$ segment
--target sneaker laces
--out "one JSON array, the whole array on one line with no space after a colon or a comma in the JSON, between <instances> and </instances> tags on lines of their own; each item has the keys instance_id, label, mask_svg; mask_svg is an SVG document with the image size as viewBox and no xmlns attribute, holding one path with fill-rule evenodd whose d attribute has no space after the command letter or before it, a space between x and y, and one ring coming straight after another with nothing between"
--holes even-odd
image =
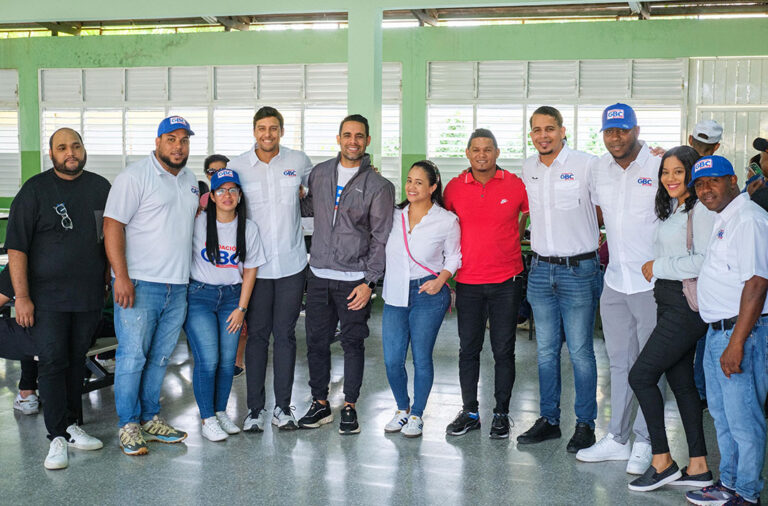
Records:
<instances>
[{"instance_id":1,"label":"sneaker laces","mask_svg":"<svg viewBox=\"0 0 768 506\"><path fill-rule=\"evenodd\" d=\"M165 420L156 416L154 419L149 421L145 426L145 431L150 432L154 434L165 435L171 435L176 430L168 424Z\"/></svg>"},{"instance_id":2,"label":"sneaker laces","mask_svg":"<svg viewBox=\"0 0 768 506\"><path fill-rule=\"evenodd\" d=\"M140 431L138 425L131 424L121 430L120 435L120 439L124 446L132 446L140 443L141 439Z\"/></svg>"},{"instance_id":3,"label":"sneaker laces","mask_svg":"<svg viewBox=\"0 0 768 506\"><path fill-rule=\"evenodd\" d=\"M494 413L494 420L498 418L502 418L506 417L510 427L514 427L515 425L514 421L511 416L507 413L508 414L498 413Z\"/></svg>"}]
</instances>

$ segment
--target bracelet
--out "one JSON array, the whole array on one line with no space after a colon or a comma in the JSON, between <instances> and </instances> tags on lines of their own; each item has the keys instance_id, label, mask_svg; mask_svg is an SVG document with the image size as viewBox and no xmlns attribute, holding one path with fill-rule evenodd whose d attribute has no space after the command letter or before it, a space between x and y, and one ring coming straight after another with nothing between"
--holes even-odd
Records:
<instances>
[{"instance_id":1,"label":"bracelet","mask_svg":"<svg viewBox=\"0 0 768 506\"><path fill-rule=\"evenodd\" d=\"M247 309L247 307L238 306L237 309L244 313L246 313Z\"/></svg>"}]
</instances>

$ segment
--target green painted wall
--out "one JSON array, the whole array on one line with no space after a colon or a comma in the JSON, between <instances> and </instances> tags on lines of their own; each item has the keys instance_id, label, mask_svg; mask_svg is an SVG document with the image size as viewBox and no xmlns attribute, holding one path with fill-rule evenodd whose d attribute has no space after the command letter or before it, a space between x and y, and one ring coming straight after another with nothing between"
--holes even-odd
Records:
<instances>
[{"instance_id":1,"label":"green painted wall","mask_svg":"<svg viewBox=\"0 0 768 506\"><path fill-rule=\"evenodd\" d=\"M383 61L401 61L403 70L402 145L403 171L413 162L426 156L426 70L428 61L439 60L587 59L710 56L746 56L767 54L768 24L764 19L740 19L736 20L652 20L648 21L542 24L449 28L388 29L383 31ZM23 180L40 171L38 100L38 69L49 67L96 67L304 63L346 62L348 51L347 30L331 31L232 32L167 35L38 38L0 40L0 67L19 69L20 91L19 97ZM7 206L10 199L0 199L0 206Z\"/></svg>"}]
</instances>

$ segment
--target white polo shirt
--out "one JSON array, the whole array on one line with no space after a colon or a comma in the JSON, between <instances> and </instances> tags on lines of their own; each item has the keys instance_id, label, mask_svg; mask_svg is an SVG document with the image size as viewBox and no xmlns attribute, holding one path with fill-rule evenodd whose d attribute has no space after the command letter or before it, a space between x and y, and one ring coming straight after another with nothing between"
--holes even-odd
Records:
<instances>
[{"instance_id":1,"label":"white polo shirt","mask_svg":"<svg viewBox=\"0 0 768 506\"><path fill-rule=\"evenodd\" d=\"M256 154L255 146L230 161L227 166L238 173L246 199L248 218L257 223L267 261L258 271L257 278L276 279L299 273L307 264L307 254L301 227L301 217L299 203L299 185L307 186L312 164L306 153L280 145L278 153L268 164L260 161Z\"/></svg>"},{"instance_id":2,"label":"white polo shirt","mask_svg":"<svg viewBox=\"0 0 768 506\"><path fill-rule=\"evenodd\" d=\"M768 279L768 214L759 206L751 201L747 193L742 193L717 215L706 255L698 278L697 293L700 316L705 322L709 323L738 316L741 297L745 282L754 276ZM768 299L760 313L768 313Z\"/></svg>"},{"instance_id":3,"label":"white polo shirt","mask_svg":"<svg viewBox=\"0 0 768 506\"><path fill-rule=\"evenodd\" d=\"M601 207L609 249L609 262L604 279L607 286L614 290L628 295L647 291L653 289L653 283L646 280L641 271L642 265L646 262L654 259L653 241L658 220L655 214L655 197L659 182L658 177L660 158L652 155L647 145L643 142L637 158L625 169L618 165L609 152L591 162L591 196L594 204Z\"/></svg>"},{"instance_id":4,"label":"white polo shirt","mask_svg":"<svg viewBox=\"0 0 768 506\"><path fill-rule=\"evenodd\" d=\"M193 224L199 201L199 192L196 177L186 166L175 176L164 169L157 160L153 151L147 158L128 165L115 179L107 200L104 216L125 224L127 266L129 278L158 283L185 284L189 282L193 228Z\"/></svg>"},{"instance_id":5,"label":"white polo shirt","mask_svg":"<svg viewBox=\"0 0 768 506\"><path fill-rule=\"evenodd\" d=\"M595 208L590 195L590 172L589 163L596 157L583 152L572 150L565 144L559 154L549 167L540 161L539 155L531 156L524 161L522 168L522 176L527 191L530 211L531 229L531 247L534 252L543 256L567 257L596 251L598 247L599 232Z\"/></svg>"},{"instance_id":6,"label":"white polo shirt","mask_svg":"<svg viewBox=\"0 0 768 506\"><path fill-rule=\"evenodd\" d=\"M386 245L386 267L384 279L383 297L386 303L393 306L408 307L409 298L410 280L423 278L431 275L428 271L413 261L409 256L405 246L403 230L403 215L405 219L406 235L410 252L414 259L424 266L439 274L444 269L454 274L461 265L461 254L460 243L461 235L458 217L435 203L412 231L408 232L408 206L401 210L395 208L392 229Z\"/></svg>"}]
</instances>

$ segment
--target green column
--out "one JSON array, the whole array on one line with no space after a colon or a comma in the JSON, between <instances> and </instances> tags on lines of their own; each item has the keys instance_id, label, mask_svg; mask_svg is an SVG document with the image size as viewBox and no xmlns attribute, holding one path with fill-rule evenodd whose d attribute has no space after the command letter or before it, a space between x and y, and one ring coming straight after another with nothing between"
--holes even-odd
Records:
<instances>
[{"instance_id":1,"label":"green column","mask_svg":"<svg viewBox=\"0 0 768 506\"><path fill-rule=\"evenodd\" d=\"M414 162L425 159L427 152L427 108L426 95L427 61L413 47L403 55L402 72L402 135L401 152L403 192L404 192L404 183L409 169ZM413 38L419 40L418 36Z\"/></svg>"},{"instance_id":2,"label":"green column","mask_svg":"<svg viewBox=\"0 0 768 506\"><path fill-rule=\"evenodd\" d=\"M382 95L382 22L383 12L381 8L360 7L350 10L348 14L348 110L349 114L363 114L369 121L372 140L367 152L370 153L375 166L381 167L381 117Z\"/></svg>"},{"instance_id":3,"label":"green column","mask_svg":"<svg viewBox=\"0 0 768 506\"><path fill-rule=\"evenodd\" d=\"M21 160L22 164L21 171L21 178L22 182L41 172L40 135L40 127L38 89L38 69L36 64L21 65L18 70L19 82L19 125Z\"/></svg>"}]
</instances>

